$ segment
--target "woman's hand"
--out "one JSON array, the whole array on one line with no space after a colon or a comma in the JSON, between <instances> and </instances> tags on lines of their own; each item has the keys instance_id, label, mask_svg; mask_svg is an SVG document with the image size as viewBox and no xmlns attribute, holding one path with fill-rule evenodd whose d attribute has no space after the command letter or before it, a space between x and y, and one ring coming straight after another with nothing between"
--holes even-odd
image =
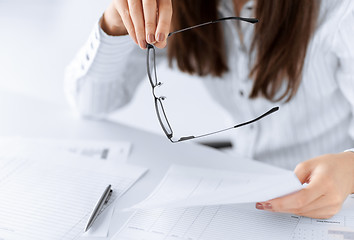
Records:
<instances>
[{"instance_id":1,"label":"woman's hand","mask_svg":"<svg viewBox=\"0 0 354 240\"><path fill-rule=\"evenodd\" d=\"M117 36L129 34L134 41L143 49L146 49L146 44L149 43L161 48L166 47L166 40L170 29L172 14L172 5L171 0L113 0L104 13L101 23L102 28L108 35Z\"/></svg>"},{"instance_id":2,"label":"woman's hand","mask_svg":"<svg viewBox=\"0 0 354 240\"><path fill-rule=\"evenodd\" d=\"M344 152L346 153L324 155L304 162L298 165L295 170L296 175L302 183L308 183L307 187L295 193L279 198L256 204L257 209L267 210L275 212L279 212L292 213L298 215L314 218L329 218L339 212L344 201L350 193L354 193L354 153L350 152Z\"/></svg>"}]
</instances>

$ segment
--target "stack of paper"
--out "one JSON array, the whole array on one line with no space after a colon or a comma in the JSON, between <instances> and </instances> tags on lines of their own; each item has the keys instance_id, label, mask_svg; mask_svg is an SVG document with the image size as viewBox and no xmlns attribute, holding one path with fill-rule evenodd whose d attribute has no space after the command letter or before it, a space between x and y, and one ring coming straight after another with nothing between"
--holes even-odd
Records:
<instances>
[{"instance_id":1,"label":"stack of paper","mask_svg":"<svg viewBox=\"0 0 354 240\"><path fill-rule=\"evenodd\" d=\"M276 240L291 239L295 240L310 239L329 240L348 239L354 239L354 196L349 197L343 207L342 212L330 219L324 220L306 218L288 214L282 214L256 210L254 202L267 200L287 194L302 189L301 184L293 173L288 171L275 175L244 173L177 166L173 166L152 194L146 199L133 207L137 210L118 233L114 236L112 240L140 240L144 239L155 240L163 239L186 240L215 240L236 239L240 240L257 239L269 239Z\"/></svg>"},{"instance_id":2,"label":"stack of paper","mask_svg":"<svg viewBox=\"0 0 354 240\"><path fill-rule=\"evenodd\" d=\"M246 204L250 202L267 200L296 191L302 188L300 182L292 172L285 171L277 175L253 174L178 166L173 166L152 194L146 199L132 208L139 209L116 235L113 239L118 240L126 239L133 240L147 239L152 240L164 239L187 240L261 239L281 240L290 238L299 221L298 217L287 214L277 214L269 212L256 210L254 203Z\"/></svg>"},{"instance_id":3,"label":"stack of paper","mask_svg":"<svg viewBox=\"0 0 354 240\"><path fill-rule=\"evenodd\" d=\"M2 143L0 150L0 237L8 240L19 239L23 240L32 239L40 240L57 239L75 239L82 234L90 214L105 188L111 183L113 191L110 203L120 196L136 182L144 173L147 169L139 167L113 163L109 161L104 162L96 157L84 157L80 154L67 153L50 147L44 149L42 144L38 148L20 143L16 145L11 142Z\"/></svg>"}]
</instances>

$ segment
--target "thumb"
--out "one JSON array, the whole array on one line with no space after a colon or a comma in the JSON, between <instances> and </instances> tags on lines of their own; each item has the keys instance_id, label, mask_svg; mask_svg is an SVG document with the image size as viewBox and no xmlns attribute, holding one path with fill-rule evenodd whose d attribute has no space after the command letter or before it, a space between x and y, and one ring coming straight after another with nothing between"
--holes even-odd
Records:
<instances>
[{"instance_id":1,"label":"thumb","mask_svg":"<svg viewBox=\"0 0 354 240\"><path fill-rule=\"evenodd\" d=\"M302 184L311 182L310 181L310 179L312 171L312 164L309 162L311 161L306 161L297 165L294 171L299 180Z\"/></svg>"}]
</instances>

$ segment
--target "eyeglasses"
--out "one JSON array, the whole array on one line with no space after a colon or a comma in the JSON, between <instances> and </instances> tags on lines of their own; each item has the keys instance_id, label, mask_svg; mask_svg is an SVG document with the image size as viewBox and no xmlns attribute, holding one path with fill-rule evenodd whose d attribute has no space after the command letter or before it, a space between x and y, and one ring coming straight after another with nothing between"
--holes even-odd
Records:
<instances>
[{"instance_id":1,"label":"eyeglasses","mask_svg":"<svg viewBox=\"0 0 354 240\"><path fill-rule=\"evenodd\" d=\"M169 140L173 143L199 138L219 133L232 129L244 126L255 122L279 110L279 107L275 107L271 109L265 113L254 119L246 122L235 125L234 126L217 131L195 136L187 136L181 137L176 140L173 139L174 135L173 131L167 117L163 104L165 97L157 97L155 93L156 88L162 85L162 82L159 82L157 78L156 63L155 59L156 57L155 48L152 44L147 44L147 70L148 76L152 89L152 93L154 98L155 106L156 113L160 124L164 132ZM178 33L193 29L211 24L214 24L220 22L238 20L254 24L258 22L258 20L253 18L231 17L223 18L217 20L204 23L169 33L168 37Z\"/></svg>"}]
</instances>

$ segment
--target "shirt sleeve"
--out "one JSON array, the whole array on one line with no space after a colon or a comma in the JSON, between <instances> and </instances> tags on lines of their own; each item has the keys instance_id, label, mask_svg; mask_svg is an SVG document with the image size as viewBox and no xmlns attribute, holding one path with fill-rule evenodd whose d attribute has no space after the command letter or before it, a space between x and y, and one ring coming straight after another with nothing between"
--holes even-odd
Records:
<instances>
[{"instance_id":1,"label":"shirt sleeve","mask_svg":"<svg viewBox=\"0 0 354 240\"><path fill-rule=\"evenodd\" d=\"M354 141L354 39L354 3L350 0L350 5L343 14L341 19L337 27L337 31L334 38L333 44L333 51L336 55L338 59L338 68L336 74L336 78L338 82L339 87L343 94L350 104L352 109L352 118L349 130L349 134Z\"/></svg>"},{"instance_id":2,"label":"shirt sleeve","mask_svg":"<svg viewBox=\"0 0 354 240\"><path fill-rule=\"evenodd\" d=\"M126 104L130 101L138 85L146 74L146 51L140 49L130 38L130 36L122 36L116 37L107 35L101 28L98 22L94 28L88 40L67 68L65 73L64 88L66 94L69 102L75 112L82 116L100 118Z\"/></svg>"}]
</instances>

